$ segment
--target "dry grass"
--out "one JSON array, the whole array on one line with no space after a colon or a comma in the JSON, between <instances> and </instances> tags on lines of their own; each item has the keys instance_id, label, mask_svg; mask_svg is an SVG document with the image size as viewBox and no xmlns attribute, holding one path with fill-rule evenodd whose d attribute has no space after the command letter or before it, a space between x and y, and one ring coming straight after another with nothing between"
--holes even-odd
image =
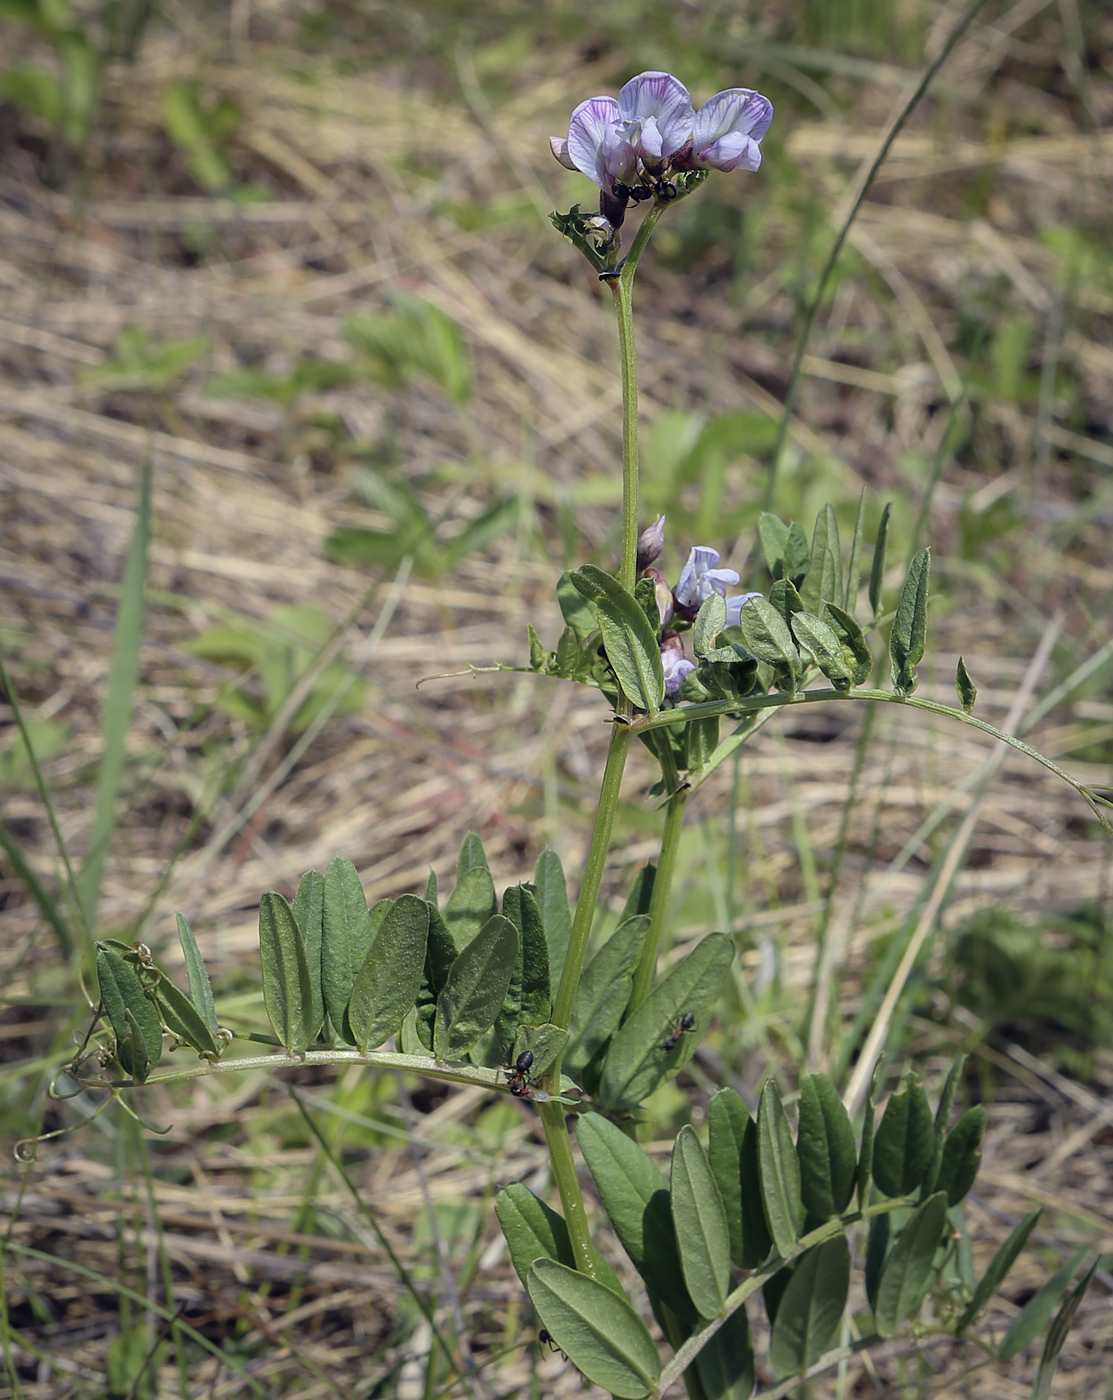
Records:
<instances>
[{"instance_id":1,"label":"dry grass","mask_svg":"<svg viewBox=\"0 0 1113 1400\"><path fill-rule=\"evenodd\" d=\"M117 592L144 458L155 463L152 597L130 753L132 795L111 855L101 915L105 931L134 929L203 803L205 820L178 856L143 936L166 940L175 908L190 916L218 980L251 974L258 895L341 853L356 862L372 899L450 874L461 835L481 831L499 884L526 877L546 841L578 870L605 733L598 697L523 677L459 677L414 688L419 676L521 659L527 619L553 638L560 509L571 506L589 549L602 548L614 520L617 401L608 308L573 253L530 212L587 197L547 161L546 138L583 94L613 87L614 61L593 67L572 51L533 55L515 92L487 103L464 65L464 98L385 68L371 82L296 53L296 6L257 5L249 44L223 45L204 81L243 103L233 163L266 197L245 206L200 197L159 127L166 83L194 75L204 24L181 7L147 37L140 66L108 75L106 152L81 194L41 184L31 128L8 146L0 173L0 631L28 714L64 721L71 739L47 769L66 843L84 852ZM1104 641L1113 430L1109 284L1079 284L1067 304L1041 227L1100 219L1107 208L1113 90L1098 73L1039 92L1030 77L1058 63L1069 4L1016 7L977 31L947 71L943 97L898 143L851 236L861 269L846 279L812 343L792 447L824 465L790 467L784 487L806 515L827 491L898 493L909 526L924 486L899 463L934 453L963 380L955 318L993 290L993 317L1030 313L1083 387L1081 419L1062 424L1035 402L982 408L975 451L947 461L927 525L956 607L939 616L923 693L948 699L959 652L980 684L979 714L1000 723L1051 613L1064 611L1057 677ZM422 1393L407 1365L422 1336L396 1344L401 1288L377 1243L332 1178L315 1188L313 1230L294 1229L314 1160L277 1085L260 1076L143 1098L145 1117L174 1127L157 1154L156 1200L179 1303L207 1336L238 1338L268 1394L368 1394L393 1374L400 1398ZM804 190L838 215L908 84L902 71L879 63L857 106L797 118L781 138L796 166L790 196L771 195L754 284L732 291L726 255L710 247L684 269L647 265L641 292L643 409L778 414L792 346L790 262ZM1103 1052L1087 1086L999 1045L990 1144L970 1219L980 1257L1033 1202L1046 1204L1048 1239L1113 1248L1113 1059ZM755 970L770 928L781 938L789 1002L813 977L816 908L802 879L793 813L804 812L815 852L833 850L854 769L860 716L836 708L770 727L744 763L745 829L756 850L738 923ZM905 844L988 752L978 735L882 718L866 760L831 935L849 960L835 1002L852 1016L876 939L919 899L936 840ZM368 577L327 560L321 544L338 525L383 523L358 503L308 421L325 411L363 444L395 432L407 477L442 469L462 521L509 485L527 502L523 528L437 585L407 580L384 636L367 644L389 587L362 608ZM253 762L262 782L289 745L289 735L255 736L213 708L225 674L182 650L194 633L231 613L262 621L279 604L309 601L347 628L345 656L371 686L364 713L329 724L253 815L238 765ZM460 323L475 361L478 462L445 400L421 382L391 394L366 383L302 400L292 440L268 405L206 395L206 374L256 362L279 372L297 355L343 359L342 320L399 287L427 298ZM1073 793L1015 755L982 799L975 837L943 919L945 931L988 903L1036 913L1108 899L1108 848ZM413 1227L428 1202L484 1201L495 1183L541 1180L543 1157L530 1120L501 1122L497 1162L467 1091L383 1110L388 1131L415 1115L419 1148L381 1141L350 1164L363 1193L405 1257L429 1260L429 1239ZM112 1276L122 1248L140 1292L155 1275L158 1242L148 1204L94 1130L47 1146L24 1182L13 1239ZM111 1290L30 1260L9 1304L50 1355L26 1396L91 1394L119 1316ZM8 1057L45 1055L59 1027L42 994L61 985L37 911L10 874L0 885ZM937 1344L878 1357L885 1390L855 1371L845 1394L1026 1395L1034 1359L971 1371L971 1353ZM204 336L205 364L166 394L100 386L81 375L106 365L121 329L140 326L155 345ZM475 1247L483 1265L463 1304L478 1356L519 1340L520 1292L487 1222ZM1108 744L1113 707L1106 693L1055 708L1026 737L1089 782L1106 774L1074 759L1087 742ZM1111 1279L1102 1274L1074 1326L1055 1395L1104 1394ZM1026 523L1015 560L960 558L961 527L1005 498ZM47 881L56 859L38 797L5 792L4 818ZM448 216L454 206L493 207L510 190L524 213L476 233ZM241 1382L205 1361L191 1378L197 1394L230 1395ZM524 1394L529 1374L521 1358L475 1393ZM572 1370L547 1357L538 1372L546 1396L576 1391ZM654 823L642 816L621 854L629 865L653 854ZM983 177L994 191L976 219L953 191ZM733 1072L741 1088L758 1083L765 1063L748 1042ZM721 831L725 782L699 798L710 831ZM1008 1292L1022 1298L1049 1270L1031 1255ZM757 502L763 485L757 470L730 483L731 500ZM700 909L697 832L681 906ZM724 206L765 197L754 180L716 195ZM335 1097L367 1113L366 1091L348 1082ZM29 1289L50 1300L52 1322L33 1321ZM322 1114L335 1095L300 1071ZM940 1027L924 1022L915 1035L938 1056ZM630 801L645 810L643 766L628 782ZM1110 53L1108 19L1090 53ZM962 121L954 140L932 121ZM48 1126L74 1119L49 1105Z\"/></svg>"}]
</instances>

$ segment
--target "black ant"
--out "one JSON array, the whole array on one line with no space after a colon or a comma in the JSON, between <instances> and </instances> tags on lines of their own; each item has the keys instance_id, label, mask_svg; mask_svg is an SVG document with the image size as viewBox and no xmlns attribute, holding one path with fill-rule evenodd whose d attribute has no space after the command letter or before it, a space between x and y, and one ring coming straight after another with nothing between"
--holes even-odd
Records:
<instances>
[{"instance_id":1,"label":"black ant","mask_svg":"<svg viewBox=\"0 0 1113 1400\"><path fill-rule=\"evenodd\" d=\"M532 1051L526 1049L517 1057L515 1069L509 1072L509 1084L511 1094L517 1097L529 1099L533 1097L533 1087L536 1082L528 1072L534 1063L534 1055Z\"/></svg>"},{"instance_id":2,"label":"black ant","mask_svg":"<svg viewBox=\"0 0 1113 1400\"><path fill-rule=\"evenodd\" d=\"M547 1345L552 1352L559 1352L565 1361L569 1360L566 1354L555 1341L546 1328L540 1328L538 1335L538 1342L542 1345Z\"/></svg>"},{"instance_id":3,"label":"black ant","mask_svg":"<svg viewBox=\"0 0 1113 1400\"><path fill-rule=\"evenodd\" d=\"M684 1013L677 1024L672 1029L667 1039L662 1046L662 1050L667 1053L674 1049L684 1034L691 1031L695 1025L695 1015L690 1011Z\"/></svg>"}]
</instances>

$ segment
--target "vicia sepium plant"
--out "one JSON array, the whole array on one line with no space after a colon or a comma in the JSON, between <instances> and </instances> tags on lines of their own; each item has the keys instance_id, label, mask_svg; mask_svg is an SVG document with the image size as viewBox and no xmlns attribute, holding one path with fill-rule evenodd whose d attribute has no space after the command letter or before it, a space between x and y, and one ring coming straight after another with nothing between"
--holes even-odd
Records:
<instances>
[{"instance_id":1,"label":"vicia sepium plant","mask_svg":"<svg viewBox=\"0 0 1113 1400\"><path fill-rule=\"evenodd\" d=\"M952 1068L934 1111L914 1075L891 1097L875 1129L870 1081L881 1045L863 1047L849 1103L863 1112L857 1132L838 1088L822 1073L801 1078L791 1099L797 1130L771 1078L753 1114L731 1087L709 1100L706 1141L689 1125L676 1136L667 1177L637 1140L647 1098L691 1061L713 1014L735 953L727 932L709 932L659 976L658 957L686 804L702 782L781 707L862 699L950 714L1055 765L971 715L977 692L960 660L957 708L913 697L927 633L929 551L915 555L891 615L883 598L888 509L867 566L862 505L845 555L833 509L822 509L811 533L763 513L756 539L770 577L767 593L746 592L710 545L694 545L675 583L659 570L665 518L639 532L636 382L630 289L656 220L713 171L756 171L773 108L762 95L741 87L717 94L697 110L676 77L652 71L631 80L618 95L581 102L554 153L600 187L600 214L552 216L610 289L617 309L624 397L622 550L614 572L586 563L556 584L565 628L551 651L531 627L528 670L597 687L610 708L610 739L591 842L573 908L558 857L544 851L531 881L497 892L478 837L465 839L452 892L444 900L436 883L368 908L355 866L341 857L303 876L292 904L276 892L261 897L262 993L274 1036L251 1035L275 1048L258 1057L221 1061L226 1043L196 939L178 918L190 990L178 989L144 945L98 944L99 1002L89 1041L68 1072L71 1082L120 1089L152 1080L167 1043L193 1048L201 1061L156 1075L163 1082L287 1061L391 1067L513 1096L533 1106L545 1133L559 1210L519 1183L502 1190L496 1208L512 1259L550 1340L592 1381L618 1397L656 1396L678 1381L698 1400L748 1397L757 1374L747 1306L761 1293L771 1328L764 1368L776 1378L771 1394L918 1320L928 1299L934 1328L960 1335L984 1310L1036 1221L1024 1220L979 1280L971 1272L960 1205L976 1176L986 1116L976 1107L953 1119L961 1067ZM627 756L636 737L655 755L664 810L659 857L638 874L615 931L588 957ZM638 1274L653 1317L644 1319L597 1245L595 1231L610 1229ZM876 669L872 637L887 623L891 686L867 686ZM569 1123L602 1205L595 1218L584 1202ZM621 227L631 204L648 205L626 258L620 258ZM855 1259L863 1261L866 1306L845 1320ZM1099 799L1063 774L1098 811ZM869 615L858 619L863 576Z\"/></svg>"}]
</instances>

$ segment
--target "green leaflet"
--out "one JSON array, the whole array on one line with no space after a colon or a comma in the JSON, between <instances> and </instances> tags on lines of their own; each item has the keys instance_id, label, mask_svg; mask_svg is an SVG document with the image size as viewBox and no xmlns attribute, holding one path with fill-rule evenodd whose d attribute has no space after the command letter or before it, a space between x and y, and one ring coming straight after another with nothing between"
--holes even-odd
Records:
<instances>
[{"instance_id":1,"label":"green leaflet","mask_svg":"<svg viewBox=\"0 0 1113 1400\"><path fill-rule=\"evenodd\" d=\"M880 614L886 561L888 527L892 508L887 502L883 509L873 555L868 593L871 610L875 624Z\"/></svg>"},{"instance_id":2,"label":"green leaflet","mask_svg":"<svg viewBox=\"0 0 1113 1400\"><path fill-rule=\"evenodd\" d=\"M868 1203L875 1137L875 1108L874 1097L876 1090L876 1077L873 1078L865 1104L856 1178L856 1190L859 1209L864 1209Z\"/></svg>"},{"instance_id":3,"label":"green leaflet","mask_svg":"<svg viewBox=\"0 0 1113 1400\"><path fill-rule=\"evenodd\" d=\"M930 1167L933 1153L935 1129L927 1094L911 1072L906 1078L905 1086L891 1097L874 1139L872 1170L873 1180L888 1197L895 1197L910 1194L919 1187Z\"/></svg>"},{"instance_id":4,"label":"green leaflet","mask_svg":"<svg viewBox=\"0 0 1113 1400\"><path fill-rule=\"evenodd\" d=\"M715 1334L696 1358L696 1370L705 1400L749 1400L754 1384L754 1356L747 1313L744 1307L739 1307Z\"/></svg>"},{"instance_id":5,"label":"green leaflet","mask_svg":"<svg viewBox=\"0 0 1113 1400\"><path fill-rule=\"evenodd\" d=\"M193 1003L167 976L163 975L153 991L156 1005L166 1029L178 1039L205 1056L214 1059L219 1057L221 1047L202 1016Z\"/></svg>"},{"instance_id":6,"label":"green leaflet","mask_svg":"<svg viewBox=\"0 0 1113 1400\"><path fill-rule=\"evenodd\" d=\"M957 664L956 675L956 690L961 707L966 714L972 713L977 696L977 688L970 676L965 664L964 658L960 656Z\"/></svg>"},{"instance_id":7,"label":"green leaflet","mask_svg":"<svg viewBox=\"0 0 1113 1400\"><path fill-rule=\"evenodd\" d=\"M101 999L116 1041L116 1059L137 1085L143 1083L161 1059L163 1040L159 1016L145 990L135 967L114 947L99 941L96 945L96 969Z\"/></svg>"},{"instance_id":8,"label":"green leaflet","mask_svg":"<svg viewBox=\"0 0 1113 1400\"><path fill-rule=\"evenodd\" d=\"M506 1241L512 1263L524 1286L531 1265L538 1258L553 1259L571 1268L575 1262L567 1226L562 1216L553 1210L522 1183L514 1183L498 1193L495 1210ZM615 1293L624 1296L622 1287L609 1264L600 1256L596 1256L596 1263L602 1281Z\"/></svg>"},{"instance_id":9,"label":"green leaflet","mask_svg":"<svg viewBox=\"0 0 1113 1400\"><path fill-rule=\"evenodd\" d=\"M603 1284L552 1259L540 1258L534 1262L527 1276L527 1291L542 1321L558 1345L587 1378L621 1400L641 1400L654 1391L661 1367L657 1348L646 1326L628 1302Z\"/></svg>"},{"instance_id":10,"label":"green leaflet","mask_svg":"<svg viewBox=\"0 0 1113 1400\"><path fill-rule=\"evenodd\" d=\"M738 626L745 648L759 661L770 663L779 668L794 691L802 671L802 661L785 619L775 606L765 599L758 597L753 599L742 609Z\"/></svg>"},{"instance_id":11,"label":"green leaflet","mask_svg":"<svg viewBox=\"0 0 1113 1400\"><path fill-rule=\"evenodd\" d=\"M758 1167L764 1213L774 1247L781 1256L789 1255L799 1235L804 1216L800 1192L800 1167L786 1114L773 1080L768 1079L761 1092L757 1122Z\"/></svg>"},{"instance_id":12,"label":"green leaflet","mask_svg":"<svg viewBox=\"0 0 1113 1400\"><path fill-rule=\"evenodd\" d=\"M268 892L260 898L259 929L264 1005L277 1035L289 1053L298 1054L307 1048L314 1034L312 1027L312 989L301 934L290 905L280 893Z\"/></svg>"},{"instance_id":13,"label":"green leaflet","mask_svg":"<svg viewBox=\"0 0 1113 1400\"><path fill-rule=\"evenodd\" d=\"M725 599L714 591L701 606L692 629L692 637L693 649L697 658L703 659L714 649L716 638L726 625L727 611Z\"/></svg>"},{"instance_id":14,"label":"green leaflet","mask_svg":"<svg viewBox=\"0 0 1113 1400\"><path fill-rule=\"evenodd\" d=\"M1100 1263L1100 1259L1095 1259L1088 1271L1057 1315L1048 1332L1032 1391L1032 1400L1050 1400L1052 1384L1057 1367L1059 1355L1066 1340L1075 1314L1087 1291Z\"/></svg>"},{"instance_id":15,"label":"green leaflet","mask_svg":"<svg viewBox=\"0 0 1113 1400\"><path fill-rule=\"evenodd\" d=\"M792 617L791 629L796 641L803 650L811 654L817 666L837 689L846 690L852 684L856 670L854 657L848 653L840 637L826 621L807 612L799 612Z\"/></svg>"},{"instance_id":16,"label":"green leaflet","mask_svg":"<svg viewBox=\"0 0 1113 1400\"><path fill-rule=\"evenodd\" d=\"M369 951L373 936L370 915L358 873L350 860L338 857L330 862L325 871L322 918L322 991L326 1010L335 1031L349 1043L353 1043L345 1026L345 1016L355 978Z\"/></svg>"},{"instance_id":17,"label":"green leaflet","mask_svg":"<svg viewBox=\"0 0 1113 1400\"><path fill-rule=\"evenodd\" d=\"M433 1046L433 1030L437 1001L456 956L456 948L446 923L435 901L436 885L434 879L431 886L434 899L429 900L429 883L425 898L429 913L428 943L423 978L416 1000L415 1032L424 1048L431 1051Z\"/></svg>"},{"instance_id":18,"label":"green leaflet","mask_svg":"<svg viewBox=\"0 0 1113 1400\"><path fill-rule=\"evenodd\" d=\"M457 880L462 879L467 872L474 868L490 869L489 867L481 837L477 833L468 832L463 839L457 861Z\"/></svg>"},{"instance_id":19,"label":"green leaflet","mask_svg":"<svg viewBox=\"0 0 1113 1400\"><path fill-rule=\"evenodd\" d=\"M772 513L762 511L758 523L758 536L766 566L771 576L776 579L784 576L784 560L789 531L788 526Z\"/></svg>"},{"instance_id":20,"label":"green leaflet","mask_svg":"<svg viewBox=\"0 0 1113 1400\"><path fill-rule=\"evenodd\" d=\"M730 1236L731 1258L741 1268L757 1268L768 1255L772 1244L763 1210L757 1161L757 1142L756 1127L746 1106L735 1090L722 1089L712 1097L708 1110L709 1140L709 1163L725 1208Z\"/></svg>"},{"instance_id":21,"label":"green leaflet","mask_svg":"<svg viewBox=\"0 0 1113 1400\"><path fill-rule=\"evenodd\" d=\"M608 1217L624 1249L644 1281L648 1290L685 1322L695 1323L698 1312L685 1286L670 1205L669 1191L663 1175L649 1156L615 1124L597 1114L587 1113L578 1120L577 1143L595 1182Z\"/></svg>"},{"instance_id":22,"label":"green leaflet","mask_svg":"<svg viewBox=\"0 0 1113 1400\"><path fill-rule=\"evenodd\" d=\"M556 596L564 621L574 634L577 641L582 644L599 631L594 610L574 582L570 573L566 571L560 575L556 588Z\"/></svg>"},{"instance_id":23,"label":"green leaflet","mask_svg":"<svg viewBox=\"0 0 1113 1400\"><path fill-rule=\"evenodd\" d=\"M933 1146L931 1161L920 1185L921 1199L925 1199L937 1189L937 1180L941 1167L947 1129L953 1109L958 1087L966 1062L966 1055L960 1055L951 1065L935 1110Z\"/></svg>"},{"instance_id":24,"label":"green leaflet","mask_svg":"<svg viewBox=\"0 0 1113 1400\"><path fill-rule=\"evenodd\" d=\"M620 924L587 965L580 979L570 1018L568 1040L563 1061L566 1072L576 1076L591 1061L617 1028L629 999L635 969L650 920L647 915L636 915Z\"/></svg>"},{"instance_id":25,"label":"green leaflet","mask_svg":"<svg viewBox=\"0 0 1113 1400\"><path fill-rule=\"evenodd\" d=\"M593 607L608 660L623 690L634 706L654 715L664 699L664 674L656 634L641 606L611 575L593 565L585 565L570 574L571 582Z\"/></svg>"},{"instance_id":26,"label":"green leaflet","mask_svg":"<svg viewBox=\"0 0 1113 1400\"><path fill-rule=\"evenodd\" d=\"M873 666L872 654L862 628L851 615L834 603L826 603L821 616L838 637L843 649L843 654L850 668L851 683L859 685L868 679Z\"/></svg>"},{"instance_id":27,"label":"green leaflet","mask_svg":"<svg viewBox=\"0 0 1113 1400\"><path fill-rule=\"evenodd\" d=\"M712 1318L722 1312L730 1286L730 1239L725 1210L715 1180L693 1128L686 1124L677 1136L673 1150L670 1183L670 1201L683 1274L690 1295L701 1317Z\"/></svg>"},{"instance_id":28,"label":"green leaflet","mask_svg":"<svg viewBox=\"0 0 1113 1400\"><path fill-rule=\"evenodd\" d=\"M864 1272L867 1300L871 1308L876 1310L879 1285L889 1249L893 1228L893 1215L888 1213L871 1217L869 1221Z\"/></svg>"},{"instance_id":29,"label":"green leaflet","mask_svg":"<svg viewBox=\"0 0 1113 1400\"><path fill-rule=\"evenodd\" d=\"M1028 1214L1015 1228L994 1257L978 1285L970 1302L955 1327L956 1334L960 1334L976 1320L1004 1280L1042 1214L1042 1208L1037 1208Z\"/></svg>"},{"instance_id":30,"label":"green leaflet","mask_svg":"<svg viewBox=\"0 0 1113 1400\"><path fill-rule=\"evenodd\" d=\"M520 1182L514 1183L500 1191L496 1199L495 1212L507 1243L511 1261L523 1284L534 1261L539 1258L548 1258L562 1263L571 1268L576 1264L566 1224L563 1218Z\"/></svg>"},{"instance_id":31,"label":"green leaflet","mask_svg":"<svg viewBox=\"0 0 1113 1400\"><path fill-rule=\"evenodd\" d=\"M930 576L930 550L925 548L914 557L900 595L890 635L890 653L894 688L903 693L911 693L916 687L917 679L914 669L923 656L926 643L927 611Z\"/></svg>"},{"instance_id":32,"label":"green leaflet","mask_svg":"<svg viewBox=\"0 0 1113 1400\"><path fill-rule=\"evenodd\" d=\"M322 958L325 880L318 870L309 870L301 878L293 905L293 912L303 939L312 993L310 1024L312 1028L311 1041L317 1039L324 1025L325 1013L322 979Z\"/></svg>"},{"instance_id":33,"label":"green leaflet","mask_svg":"<svg viewBox=\"0 0 1113 1400\"><path fill-rule=\"evenodd\" d=\"M710 933L667 974L613 1037L607 1052L599 1087L599 1099L608 1110L632 1108L679 1071L694 1054L712 1005L718 998L732 962L733 945L726 933ZM672 1048L665 1050L672 1028L688 1012L696 1018L691 1032L680 1036Z\"/></svg>"},{"instance_id":34,"label":"green leaflet","mask_svg":"<svg viewBox=\"0 0 1113 1400\"><path fill-rule=\"evenodd\" d=\"M566 890L565 878L560 859L555 851L545 847L538 857L534 878L534 892L541 914L547 944L551 980L553 987L558 987L563 970L572 926L572 916Z\"/></svg>"},{"instance_id":35,"label":"green leaflet","mask_svg":"<svg viewBox=\"0 0 1113 1400\"><path fill-rule=\"evenodd\" d=\"M770 1341L770 1363L778 1379L804 1374L828 1348L838 1329L849 1291L851 1261L846 1236L840 1235L805 1252L797 1262L789 1282L778 1303Z\"/></svg>"},{"instance_id":36,"label":"green leaflet","mask_svg":"<svg viewBox=\"0 0 1113 1400\"><path fill-rule=\"evenodd\" d=\"M518 956L518 934L510 920L496 914L490 918L454 961L438 1000L433 1040L435 1058L442 1063L460 1059L493 1024L503 1004Z\"/></svg>"},{"instance_id":37,"label":"green leaflet","mask_svg":"<svg viewBox=\"0 0 1113 1400\"><path fill-rule=\"evenodd\" d=\"M423 899L408 893L399 897L385 914L363 965L355 979L348 1011L348 1022L357 1046L363 1053L382 1044L399 1030L406 1015L418 996L425 966L429 925L429 907Z\"/></svg>"},{"instance_id":38,"label":"green leaflet","mask_svg":"<svg viewBox=\"0 0 1113 1400\"><path fill-rule=\"evenodd\" d=\"M474 865L463 871L458 877L456 885L445 906L444 919L458 952L463 951L497 911L497 899L494 884L486 865Z\"/></svg>"},{"instance_id":39,"label":"green leaflet","mask_svg":"<svg viewBox=\"0 0 1113 1400\"><path fill-rule=\"evenodd\" d=\"M829 503L817 515L813 531L810 565L799 591L807 612L818 615L824 602L841 604L844 596L841 555L837 517Z\"/></svg>"},{"instance_id":40,"label":"green leaflet","mask_svg":"<svg viewBox=\"0 0 1113 1400\"><path fill-rule=\"evenodd\" d=\"M1089 1249L1083 1248L1071 1255L1048 1281L1031 1297L1011 1323L998 1350L998 1360L1007 1361L1026 1348L1043 1331L1060 1299L1066 1291Z\"/></svg>"},{"instance_id":41,"label":"green leaflet","mask_svg":"<svg viewBox=\"0 0 1113 1400\"><path fill-rule=\"evenodd\" d=\"M504 891L502 912L517 928L520 940L519 960L521 967L520 1018L525 1025L541 1025L548 1022L551 1008L550 970L547 945L541 913L533 893L528 886L518 885Z\"/></svg>"},{"instance_id":42,"label":"green leaflet","mask_svg":"<svg viewBox=\"0 0 1113 1400\"><path fill-rule=\"evenodd\" d=\"M811 1074L801 1081L798 1114L798 1131L796 1149L800 1165L800 1189L803 1202L810 1217L818 1223L839 1214L847 1208L855 1187L857 1163L857 1153L852 1126L842 1101L829 1078L823 1074Z\"/></svg>"},{"instance_id":43,"label":"green leaflet","mask_svg":"<svg viewBox=\"0 0 1113 1400\"><path fill-rule=\"evenodd\" d=\"M936 1188L946 1193L949 1206L954 1206L964 1198L974 1183L981 1160L981 1145L986 1126L986 1111L980 1104L966 1112L947 1136L944 1144L941 1165L935 1184Z\"/></svg>"},{"instance_id":44,"label":"green leaflet","mask_svg":"<svg viewBox=\"0 0 1113 1400\"><path fill-rule=\"evenodd\" d=\"M179 942L182 949L188 980L190 998L211 1032L216 1033L218 1026L211 984L196 938L184 917L179 912L176 917Z\"/></svg>"},{"instance_id":45,"label":"green leaflet","mask_svg":"<svg viewBox=\"0 0 1113 1400\"><path fill-rule=\"evenodd\" d=\"M852 615L855 611L860 584L861 558L863 549L867 488L863 486L860 493L849 562L845 582L843 598L839 601L848 614Z\"/></svg>"},{"instance_id":46,"label":"green leaflet","mask_svg":"<svg viewBox=\"0 0 1113 1400\"><path fill-rule=\"evenodd\" d=\"M944 1192L938 1192L918 1207L899 1234L881 1272L874 1309L876 1330L881 1337L891 1336L899 1324L918 1310L931 1283L935 1250L940 1242L946 1221L947 1202Z\"/></svg>"}]
</instances>

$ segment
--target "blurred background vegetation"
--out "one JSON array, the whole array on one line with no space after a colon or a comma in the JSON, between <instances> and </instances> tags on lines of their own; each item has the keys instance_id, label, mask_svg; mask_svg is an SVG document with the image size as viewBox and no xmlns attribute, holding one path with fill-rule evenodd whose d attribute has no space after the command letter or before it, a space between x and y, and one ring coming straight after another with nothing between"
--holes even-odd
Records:
<instances>
[{"instance_id":1,"label":"blurred background vegetation","mask_svg":"<svg viewBox=\"0 0 1113 1400\"><path fill-rule=\"evenodd\" d=\"M501 883L527 878L546 843L577 879L607 732L600 697L533 677L470 675L467 666L523 662L527 621L554 644L553 580L566 564L615 557L619 398L609 304L545 216L593 194L547 152L577 102L652 67L674 71L699 101L727 86L759 87L777 106L759 175L715 178L662 222L639 278L646 518L667 511L671 576L693 543L710 544L757 582L754 526L763 504L805 525L830 501L848 531L864 485L873 527L893 502L893 579L916 547L934 546L933 648L920 690L948 700L960 652L979 687L979 713L1000 724L1026 688L1016 721L1027 739L1087 782L1107 782L1113 743L1109 627L1113 501L1112 16L1098 0L988 0L896 142L856 219L818 312L777 480L768 469L798 338L833 239L890 125L965 9L931 0L770 0L766 4L554 1L0 0L0 649L10 689L0 700L0 1124L4 1146L86 1120L96 1099L51 1100L48 1085L85 1025L92 934L142 940L174 962L174 909L187 914L209 961L223 1021L241 1034L264 1028L254 928L259 895L340 854L357 862L370 899L421 887L430 866L450 882L461 835L479 831ZM1033 1203L1046 1206L1043 1254L1013 1276L998 1326L1072 1248L1113 1242L1113 1047L1109 845L1076 795L1015 755L996 773L977 735L842 706L778 720L691 805L671 945L726 927L743 950L712 1030L688 1074L650 1105L663 1139L727 1082L750 1100L768 1072L789 1089L803 1068L844 1073L934 892L939 899L885 1064L933 1076L958 1048L971 1051L966 1092L991 1110L986 1163L970 1213L976 1251L988 1250ZM544 1155L527 1108L391 1078L297 1072L225 1077L134 1097L152 1137L116 1108L6 1173L2 1396L425 1395L452 1377L423 1367L430 1335L381 1242L387 1239L480 1366L471 1395L579 1393L576 1373L540 1349L488 1206L495 1187L523 1178L542 1191ZM841 1395L1026 1394L1036 1352L990 1368L940 1342L850 1373ZM1100 1273L1064 1353L1056 1395L1109 1395L1110 1277ZM647 765L630 776L610 913L658 841ZM292 1082L383 1234L370 1227L286 1091ZM81 872L69 899L62 849Z\"/></svg>"}]
</instances>

